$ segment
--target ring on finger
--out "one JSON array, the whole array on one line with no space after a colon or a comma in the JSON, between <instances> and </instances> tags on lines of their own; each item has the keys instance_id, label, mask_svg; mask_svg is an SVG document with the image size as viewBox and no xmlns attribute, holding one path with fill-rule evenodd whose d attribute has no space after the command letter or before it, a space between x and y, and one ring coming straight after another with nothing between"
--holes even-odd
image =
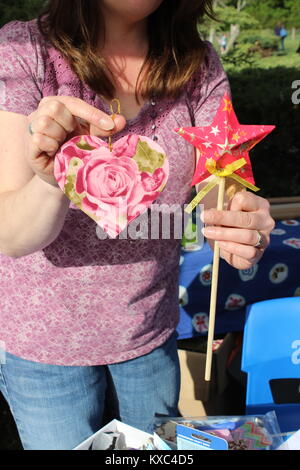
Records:
<instances>
[{"instance_id":1,"label":"ring on finger","mask_svg":"<svg viewBox=\"0 0 300 470\"><path fill-rule=\"evenodd\" d=\"M32 123L33 122L29 123L28 127L28 131L31 136L35 133L34 132L32 128Z\"/></svg>"},{"instance_id":2,"label":"ring on finger","mask_svg":"<svg viewBox=\"0 0 300 470\"><path fill-rule=\"evenodd\" d=\"M262 249L264 246L263 237L260 231L256 230L257 234L257 241L255 245L254 246L255 248Z\"/></svg>"}]
</instances>

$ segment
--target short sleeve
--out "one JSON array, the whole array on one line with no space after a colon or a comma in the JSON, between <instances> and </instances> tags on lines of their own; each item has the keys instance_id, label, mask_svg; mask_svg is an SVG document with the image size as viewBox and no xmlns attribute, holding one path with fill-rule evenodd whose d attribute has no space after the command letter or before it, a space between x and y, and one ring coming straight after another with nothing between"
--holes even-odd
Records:
<instances>
[{"instance_id":1,"label":"short sleeve","mask_svg":"<svg viewBox=\"0 0 300 470\"><path fill-rule=\"evenodd\" d=\"M26 22L14 21L7 24L0 29L0 110L13 112L21 114L28 115L36 109L42 97L42 89L44 69L42 51L42 46L40 42L36 20Z\"/></svg>"},{"instance_id":2,"label":"short sleeve","mask_svg":"<svg viewBox=\"0 0 300 470\"><path fill-rule=\"evenodd\" d=\"M198 74L196 74L193 80L193 89L192 93L193 111L195 122L195 126L207 126L211 124L220 104L221 100L225 93L227 93L231 96L229 81L220 60L218 55L210 42L205 41L206 47L206 55L205 60Z\"/></svg>"}]
</instances>

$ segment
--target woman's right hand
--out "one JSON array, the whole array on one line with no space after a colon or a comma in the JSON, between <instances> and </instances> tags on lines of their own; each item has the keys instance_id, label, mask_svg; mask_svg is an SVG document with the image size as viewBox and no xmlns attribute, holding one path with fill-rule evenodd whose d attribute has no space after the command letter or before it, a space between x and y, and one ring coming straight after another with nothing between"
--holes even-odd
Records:
<instances>
[{"instance_id":1,"label":"woman's right hand","mask_svg":"<svg viewBox=\"0 0 300 470\"><path fill-rule=\"evenodd\" d=\"M28 123L32 133L28 132L25 138L27 150L26 155L28 163L34 172L43 180L49 184L58 187L57 183L54 176L54 157L61 145L75 135L88 134L96 135L100 137L106 137L122 130L126 123L125 118L121 115L114 116L114 120L108 115L78 98L66 96L44 97L39 104L38 109L28 116Z\"/></svg>"}]
</instances>

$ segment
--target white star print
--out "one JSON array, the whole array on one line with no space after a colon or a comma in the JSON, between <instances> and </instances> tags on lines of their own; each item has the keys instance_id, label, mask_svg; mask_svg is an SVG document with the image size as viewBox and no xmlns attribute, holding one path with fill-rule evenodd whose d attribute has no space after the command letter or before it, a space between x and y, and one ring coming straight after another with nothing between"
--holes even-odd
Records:
<instances>
[{"instance_id":1,"label":"white star print","mask_svg":"<svg viewBox=\"0 0 300 470\"><path fill-rule=\"evenodd\" d=\"M212 129L210 133L212 133L216 136L219 135L217 134L221 132L220 131L218 127L218 126L213 127L212 125Z\"/></svg>"},{"instance_id":2,"label":"white star print","mask_svg":"<svg viewBox=\"0 0 300 470\"><path fill-rule=\"evenodd\" d=\"M217 144L218 148L219 146L222 151L223 149L223 154L227 152L230 153L230 150L236 145L234 144L229 144L228 141L228 137L226 137L226 139L224 143L225 144Z\"/></svg>"},{"instance_id":3,"label":"white star print","mask_svg":"<svg viewBox=\"0 0 300 470\"><path fill-rule=\"evenodd\" d=\"M211 148L212 144L211 142L204 142L203 145L207 148Z\"/></svg>"}]
</instances>

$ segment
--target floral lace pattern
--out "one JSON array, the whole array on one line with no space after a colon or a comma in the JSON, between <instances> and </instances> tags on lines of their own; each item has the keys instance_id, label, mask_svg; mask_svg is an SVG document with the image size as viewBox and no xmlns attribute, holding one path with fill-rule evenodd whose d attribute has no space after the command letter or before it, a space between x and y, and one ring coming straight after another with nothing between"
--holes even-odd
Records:
<instances>
[{"instance_id":1,"label":"floral lace pattern","mask_svg":"<svg viewBox=\"0 0 300 470\"><path fill-rule=\"evenodd\" d=\"M7 351L28 360L59 365L97 365L125 361L147 353L159 346L173 333L178 321L178 283L180 239L102 239L95 222L71 204L62 229L55 241L41 251L16 259L0 254L0 341L4 342ZM208 42L206 62L176 100L167 99L146 103L135 118L127 121L127 127L114 138L119 139L128 134L138 134L153 138L163 147L169 158L170 172L167 186L157 200L158 204L184 204L189 200L194 166L194 148L172 131L176 126L207 125L211 123L222 96L229 89L228 82L217 55ZM59 52L45 42L38 30L36 19L28 22L11 22L0 29L0 109L27 115L34 111L43 96L68 95L78 97L106 112L110 112L105 102L77 78Z\"/></svg>"}]
</instances>

